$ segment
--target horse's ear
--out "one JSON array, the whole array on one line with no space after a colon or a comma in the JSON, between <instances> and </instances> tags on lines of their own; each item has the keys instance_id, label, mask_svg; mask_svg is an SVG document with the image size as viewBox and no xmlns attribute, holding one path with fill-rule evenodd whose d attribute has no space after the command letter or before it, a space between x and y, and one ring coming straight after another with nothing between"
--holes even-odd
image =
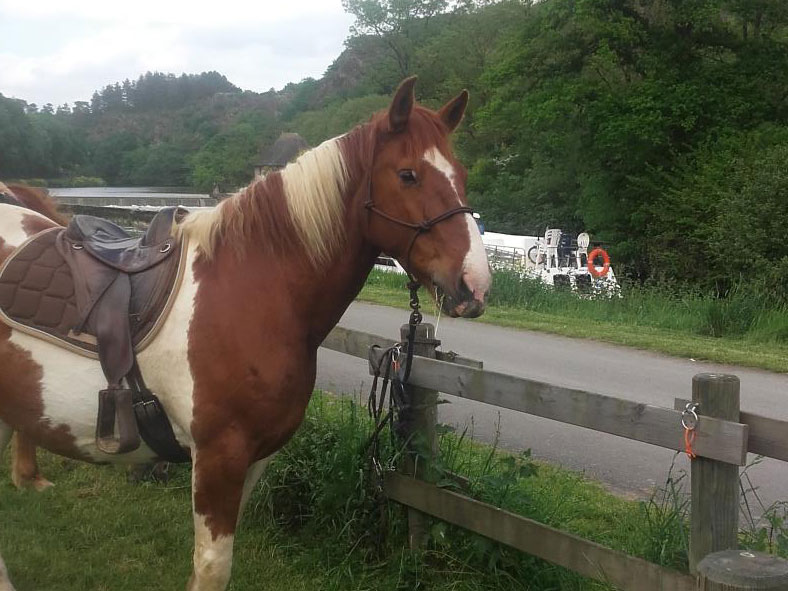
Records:
<instances>
[{"instance_id":1,"label":"horse's ear","mask_svg":"<svg viewBox=\"0 0 788 591\"><path fill-rule=\"evenodd\" d=\"M413 76L404 80L400 85L396 92L389 109L389 123L390 131L397 132L404 130L406 126L414 105L415 99L414 87L417 77Z\"/></svg>"},{"instance_id":2,"label":"horse's ear","mask_svg":"<svg viewBox=\"0 0 788 591\"><path fill-rule=\"evenodd\" d=\"M440 109L438 113L442 121L446 125L450 132L454 131L462 120L469 100L469 94L467 90L463 90L459 95L447 103Z\"/></svg>"}]
</instances>

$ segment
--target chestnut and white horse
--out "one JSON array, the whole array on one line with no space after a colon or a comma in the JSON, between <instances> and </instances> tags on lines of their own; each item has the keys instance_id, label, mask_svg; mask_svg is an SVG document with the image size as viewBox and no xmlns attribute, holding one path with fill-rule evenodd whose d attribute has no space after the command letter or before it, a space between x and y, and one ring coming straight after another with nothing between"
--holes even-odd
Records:
<instances>
[{"instance_id":1,"label":"chestnut and white horse","mask_svg":"<svg viewBox=\"0 0 788 591\"><path fill-rule=\"evenodd\" d=\"M465 171L452 154L448 137L462 119L469 96L464 91L436 112L414 104L414 78L403 81L389 108L344 135L319 145L282 170L257 180L212 211L192 213L173 229L187 247L187 271L167 320L155 339L137 357L148 386L157 394L166 409L179 441L190 449L193 465L192 490L195 537L192 574L186 589L193 591L224 590L230 578L234 533L246 500L272 454L288 441L301 422L315 382L317 348L360 290L381 251L398 258L432 294L440 290L445 313L472 318L483 313L491 278L479 231L466 206ZM95 448L96 394L106 383L98 362L0 323L0 444L5 445L14 430L18 440L14 476L18 484L46 485L35 464L35 445L69 457L94 462L145 462L156 458L145 445L125 456L107 456ZM11 205L0 205L0 264L30 235L56 223L31 210ZM0 591L13 590L0 558Z\"/></svg>"}]
</instances>

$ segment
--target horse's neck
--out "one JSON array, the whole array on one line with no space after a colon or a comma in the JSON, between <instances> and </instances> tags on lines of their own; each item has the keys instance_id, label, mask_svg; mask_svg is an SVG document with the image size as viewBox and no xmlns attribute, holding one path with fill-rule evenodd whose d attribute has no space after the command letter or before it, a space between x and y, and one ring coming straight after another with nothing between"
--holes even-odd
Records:
<instances>
[{"instance_id":1,"label":"horse's neck","mask_svg":"<svg viewBox=\"0 0 788 591\"><path fill-rule=\"evenodd\" d=\"M315 267L299 252L280 253L264 252L252 245L245 250L245 256L240 260L233 250L224 244L219 248L214 262L218 281L225 284L216 288L226 290L224 298L232 308L244 311L246 322L258 322L262 327L270 323L272 313L288 318L299 340L304 339L312 347L316 348L335 325L361 289L380 252L363 237L367 212L363 205L364 195L351 186L345 202L345 238L342 246L326 265Z\"/></svg>"},{"instance_id":2,"label":"horse's neck","mask_svg":"<svg viewBox=\"0 0 788 591\"><path fill-rule=\"evenodd\" d=\"M326 267L315 270L310 287L306 291L312 296L307 298L307 311L310 319L309 342L317 347L336 324L362 288L380 251L365 238L368 212L364 205L368 195L367 157L348 162L350 179L345 193L345 238L342 248ZM345 139L362 155L370 152L370 137L367 129L360 127L350 132Z\"/></svg>"},{"instance_id":3,"label":"horse's neck","mask_svg":"<svg viewBox=\"0 0 788 591\"><path fill-rule=\"evenodd\" d=\"M310 332L310 340L317 346L336 324L362 288L380 252L364 238L362 231L366 210L355 200L348 203L347 220L347 234L345 242L340 252L324 270L316 272L309 304L311 321Z\"/></svg>"}]
</instances>

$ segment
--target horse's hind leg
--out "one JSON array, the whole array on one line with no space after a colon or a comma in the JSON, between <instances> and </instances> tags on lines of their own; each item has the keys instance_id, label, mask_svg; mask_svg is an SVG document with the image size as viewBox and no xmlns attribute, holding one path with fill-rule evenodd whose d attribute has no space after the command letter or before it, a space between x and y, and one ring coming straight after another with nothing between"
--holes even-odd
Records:
<instances>
[{"instance_id":1,"label":"horse's hind leg","mask_svg":"<svg viewBox=\"0 0 788 591\"><path fill-rule=\"evenodd\" d=\"M15 436L14 452L12 467L12 481L15 486L20 489L27 488L32 488L39 492L54 485L41 475L37 464L36 455L36 446L33 440L23 433L18 431Z\"/></svg>"},{"instance_id":2,"label":"horse's hind leg","mask_svg":"<svg viewBox=\"0 0 788 591\"><path fill-rule=\"evenodd\" d=\"M13 429L1 421L0 422L0 462L5 456L5 451L7 448L13 434Z\"/></svg>"},{"instance_id":3,"label":"horse's hind leg","mask_svg":"<svg viewBox=\"0 0 788 591\"><path fill-rule=\"evenodd\" d=\"M11 428L0 420L0 459L2 459L9 442L13 433ZM9 579L7 571L1 555L0 558L0 591L15 591Z\"/></svg>"},{"instance_id":4,"label":"horse's hind leg","mask_svg":"<svg viewBox=\"0 0 788 591\"><path fill-rule=\"evenodd\" d=\"M13 433L13 430L2 422L0 422L0 459L2 459L5 450L10 440ZM10 581L2 556L0 556L0 591L14 591L14 588Z\"/></svg>"}]
</instances>

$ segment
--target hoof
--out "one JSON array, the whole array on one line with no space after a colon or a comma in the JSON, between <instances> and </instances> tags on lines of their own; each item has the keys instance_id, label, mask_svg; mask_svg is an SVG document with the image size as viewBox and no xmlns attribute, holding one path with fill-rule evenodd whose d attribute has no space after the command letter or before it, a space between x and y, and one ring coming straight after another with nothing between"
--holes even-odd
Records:
<instances>
[{"instance_id":1,"label":"hoof","mask_svg":"<svg viewBox=\"0 0 788 591\"><path fill-rule=\"evenodd\" d=\"M41 476L36 476L38 477L34 478L31 484L32 488L38 492L41 492L51 487L56 486L52 482Z\"/></svg>"},{"instance_id":2,"label":"hoof","mask_svg":"<svg viewBox=\"0 0 788 591\"><path fill-rule=\"evenodd\" d=\"M38 492L41 492L55 485L51 482L39 474L31 478L29 477L25 477L15 474L12 477L12 481L15 487L20 490L32 489ZM0 591L3 591L1 586Z\"/></svg>"}]
</instances>

